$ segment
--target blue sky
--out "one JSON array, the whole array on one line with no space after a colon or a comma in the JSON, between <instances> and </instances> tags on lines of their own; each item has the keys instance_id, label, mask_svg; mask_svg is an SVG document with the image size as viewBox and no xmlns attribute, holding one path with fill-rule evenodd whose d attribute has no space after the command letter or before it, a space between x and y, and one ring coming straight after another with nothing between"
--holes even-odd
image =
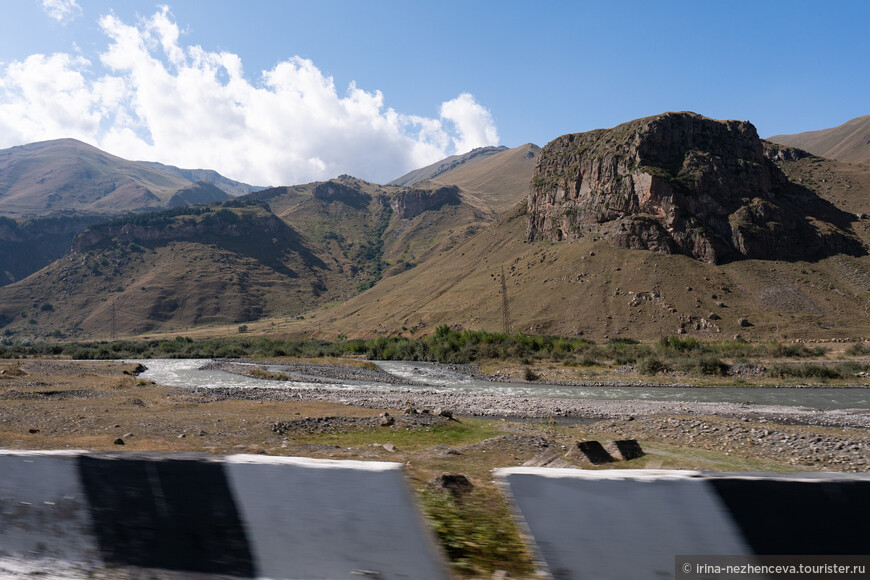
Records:
<instances>
[{"instance_id":1,"label":"blue sky","mask_svg":"<svg viewBox=\"0 0 870 580\"><path fill-rule=\"evenodd\" d=\"M318 2L209 0L168 2L77 0L13 0L4 3L0 31L0 147L49 138L75 136L124 157L215 169L232 177L257 184L297 183L347 173L382 182L421 165L475 146L498 143L513 147L530 141L542 145L561 134L604 127L669 110L691 110L715 118L751 120L762 136L832 127L870 112L870 2L664 2L370 1Z\"/></svg>"}]
</instances>

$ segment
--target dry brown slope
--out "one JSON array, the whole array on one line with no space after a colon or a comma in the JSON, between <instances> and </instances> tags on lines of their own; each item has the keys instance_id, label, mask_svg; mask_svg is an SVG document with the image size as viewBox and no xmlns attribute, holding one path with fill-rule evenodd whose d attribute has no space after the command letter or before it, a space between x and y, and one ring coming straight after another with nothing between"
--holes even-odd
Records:
<instances>
[{"instance_id":1,"label":"dry brown slope","mask_svg":"<svg viewBox=\"0 0 870 580\"><path fill-rule=\"evenodd\" d=\"M793 161L778 162L777 164L791 181L803 185L842 210L860 216L859 220L852 223L852 229L863 239L864 243L870 245L870 220L866 219L870 212L870 167L864 165L847 163L821 157L812 156Z\"/></svg>"},{"instance_id":2,"label":"dry brown slope","mask_svg":"<svg viewBox=\"0 0 870 580\"><path fill-rule=\"evenodd\" d=\"M848 163L860 163L870 165L870 115L865 115L851 120L839 126L828 129L785 135L778 135L768 138L769 141L802 149L819 156L829 158Z\"/></svg>"},{"instance_id":3,"label":"dry brown slope","mask_svg":"<svg viewBox=\"0 0 870 580\"><path fill-rule=\"evenodd\" d=\"M159 164L126 160L74 139L57 139L0 150L0 215L17 218L75 212L91 214L115 214L136 210L161 208L175 192L198 181L206 181L233 193L252 191L251 186L230 180L213 171L201 170L186 170Z\"/></svg>"},{"instance_id":4,"label":"dry brown slope","mask_svg":"<svg viewBox=\"0 0 870 580\"><path fill-rule=\"evenodd\" d=\"M0 213L7 216L40 215L69 210L92 213L109 213L146 207L158 207L175 191L191 183L183 178L113 156L89 145L70 139L60 139L0 150Z\"/></svg>"},{"instance_id":5,"label":"dry brown slope","mask_svg":"<svg viewBox=\"0 0 870 580\"><path fill-rule=\"evenodd\" d=\"M465 164L475 163L490 156L498 154L508 149L503 146L488 146L476 148L463 154L453 155L429 165L412 171L387 183L388 186L405 186L410 187L419 183L455 169Z\"/></svg>"},{"instance_id":6,"label":"dry brown slope","mask_svg":"<svg viewBox=\"0 0 870 580\"><path fill-rule=\"evenodd\" d=\"M454 249L415 269L385 280L369 291L337 307L316 311L314 320L287 326L286 331L332 337L340 333L350 336L374 336L380 334L428 334L441 324L496 331L503 329L499 278L502 266L506 270L513 330L531 333L609 337L655 338L683 331L693 336L731 338L738 333L749 338L870 336L870 258L839 256L813 263L751 260L737 261L722 265L705 264L684 256L614 248L602 241L590 240L559 244L545 242L523 243L525 216L520 211ZM743 327L738 322L745 317L753 326Z\"/></svg>"},{"instance_id":7,"label":"dry brown slope","mask_svg":"<svg viewBox=\"0 0 870 580\"><path fill-rule=\"evenodd\" d=\"M297 323L286 329L293 332L371 336L378 334L427 334L440 324L458 325L464 328L502 330L499 276L503 265L507 274L513 328L524 332L653 338L684 330L690 335L730 338L739 333L747 337L853 337L870 335L870 257L837 255L818 261L737 260L721 265L706 264L683 256L614 248L595 238L570 243L522 242L526 218L519 206L511 216L419 267L388 280L339 307L316 311L314 323ZM870 168L814 157L776 163L789 179L813 191L842 210L864 217L852 223L854 233L870 246ZM754 326L740 327L739 318L745 318Z\"/></svg>"},{"instance_id":8,"label":"dry brown slope","mask_svg":"<svg viewBox=\"0 0 870 580\"><path fill-rule=\"evenodd\" d=\"M499 214L503 214L526 197L540 147L529 143L461 166L432 178L431 183L458 186L466 193L479 198L485 205Z\"/></svg>"}]
</instances>

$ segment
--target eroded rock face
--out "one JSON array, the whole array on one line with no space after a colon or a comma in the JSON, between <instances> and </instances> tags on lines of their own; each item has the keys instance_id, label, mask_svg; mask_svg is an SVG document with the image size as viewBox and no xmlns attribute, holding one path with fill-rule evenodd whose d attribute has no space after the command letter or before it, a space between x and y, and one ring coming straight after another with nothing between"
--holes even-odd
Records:
<instances>
[{"instance_id":1,"label":"eroded rock face","mask_svg":"<svg viewBox=\"0 0 870 580\"><path fill-rule=\"evenodd\" d=\"M326 203L339 202L358 209L366 207L371 200L370 196L356 188L339 182L335 180L330 180L316 186L313 192L314 197Z\"/></svg>"},{"instance_id":2,"label":"eroded rock face","mask_svg":"<svg viewBox=\"0 0 870 580\"><path fill-rule=\"evenodd\" d=\"M804 188L790 182L768 157L753 125L747 122L714 120L692 113L670 113L634 121L610 129L565 135L549 143L540 153L527 203L529 215L525 240L572 240L592 236L604 237L615 247L685 254L709 264L742 257L755 258L809 259L835 252L864 253L860 244L848 229L851 218Z\"/></svg>"},{"instance_id":3,"label":"eroded rock face","mask_svg":"<svg viewBox=\"0 0 870 580\"><path fill-rule=\"evenodd\" d=\"M139 218L121 219L94 226L77 235L72 242L71 253L78 253L103 245L113 243L123 244L150 242L165 242L188 239L241 238L274 237L295 241L299 234L269 211L248 211L240 216L226 208L213 211L204 211L197 214L183 215L174 220L171 212L148 214Z\"/></svg>"},{"instance_id":4,"label":"eroded rock face","mask_svg":"<svg viewBox=\"0 0 870 580\"><path fill-rule=\"evenodd\" d=\"M459 188L455 186L445 186L434 189L421 189L413 188L404 190L392 196L389 204L401 219L410 219L426 211L439 209L446 205L456 205L460 204Z\"/></svg>"}]
</instances>

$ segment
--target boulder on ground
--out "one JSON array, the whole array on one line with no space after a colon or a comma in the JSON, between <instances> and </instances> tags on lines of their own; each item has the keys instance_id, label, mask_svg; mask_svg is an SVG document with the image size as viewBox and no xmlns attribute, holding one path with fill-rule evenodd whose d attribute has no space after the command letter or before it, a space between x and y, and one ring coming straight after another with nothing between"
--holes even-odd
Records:
<instances>
[{"instance_id":1,"label":"boulder on ground","mask_svg":"<svg viewBox=\"0 0 870 580\"><path fill-rule=\"evenodd\" d=\"M442 474L433 479L430 484L434 489L451 493L456 499L469 493L474 489L474 485L470 482L466 476L459 474Z\"/></svg>"}]
</instances>

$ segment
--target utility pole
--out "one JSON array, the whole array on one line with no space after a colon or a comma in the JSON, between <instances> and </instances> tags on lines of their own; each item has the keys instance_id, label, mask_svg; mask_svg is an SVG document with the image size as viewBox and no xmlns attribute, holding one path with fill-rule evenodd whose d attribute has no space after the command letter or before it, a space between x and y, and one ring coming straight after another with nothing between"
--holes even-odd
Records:
<instances>
[{"instance_id":1,"label":"utility pole","mask_svg":"<svg viewBox=\"0 0 870 580\"><path fill-rule=\"evenodd\" d=\"M111 328L112 340L116 340L116 328L115 305L115 297L113 297L112 304L112 311Z\"/></svg>"},{"instance_id":2,"label":"utility pole","mask_svg":"<svg viewBox=\"0 0 870 580\"><path fill-rule=\"evenodd\" d=\"M501 274L501 281L502 303L503 325L504 333L511 334L511 325L506 280L503 266L502 265Z\"/></svg>"}]
</instances>

